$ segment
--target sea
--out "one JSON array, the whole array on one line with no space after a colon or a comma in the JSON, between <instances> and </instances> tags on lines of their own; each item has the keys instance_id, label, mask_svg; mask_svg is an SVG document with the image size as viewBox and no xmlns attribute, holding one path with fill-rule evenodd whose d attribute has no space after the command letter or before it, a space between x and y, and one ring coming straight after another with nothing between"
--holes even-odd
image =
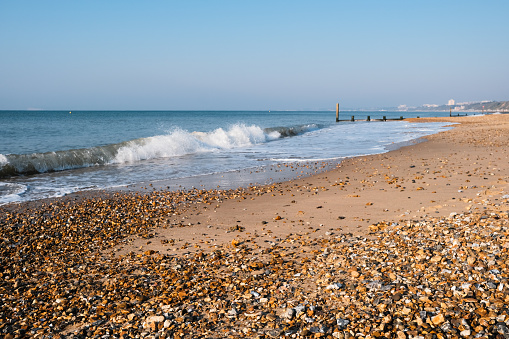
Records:
<instances>
[{"instance_id":1,"label":"sea","mask_svg":"<svg viewBox=\"0 0 509 339\"><path fill-rule=\"evenodd\" d=\"M426 112L356 111L340 112L340 121L336 122L336 111L0 111L0 205L63 196L74 192L101 189L146 189L150 187L165 187L170 189L217 188L225 189L291 179L308 174L295 168L309 168L301 164L314 164L314 168L326 168L318 164L337 165L344 158L383 152L421 137L448 129L445 123L412 123L392 119L416 117L448 116L449 112ZM369 115L372 121L365 121ZM384 115L388 121L381 121ZM286 171L280 168L293 168Z\"/></svg>"}]
</instances>

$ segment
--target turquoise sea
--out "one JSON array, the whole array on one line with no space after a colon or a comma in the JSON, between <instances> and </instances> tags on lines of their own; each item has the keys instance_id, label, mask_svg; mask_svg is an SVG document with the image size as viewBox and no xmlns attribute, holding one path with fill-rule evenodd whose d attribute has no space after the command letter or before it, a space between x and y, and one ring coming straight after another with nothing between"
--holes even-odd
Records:
<instances>
[{"instance_id":1,"label":"turquoise sea","mask_svg":"<svg viewBox=\"0 0 509 339\"><path fill-rule=\"evenodd\" d=\"M334 164L346 157L385 152L389 146L414 139L446 129L442 123L413 124L402 121L347 121L335 123L335 111L311 112L277 111L48 111L0 111L0 204L60 196L76 191L118 187L137 184L154 184L170 182L174 185L220 187L227 188L276 180L269 175L252 175L279 163L325 161ZM341 112L340 119L349 120L352 116L364 120L369 115L372 119L426 116L449 116L448 112L385 112ZM243 177L231 175L244 170Z\"/></svg>"}]
</instances>

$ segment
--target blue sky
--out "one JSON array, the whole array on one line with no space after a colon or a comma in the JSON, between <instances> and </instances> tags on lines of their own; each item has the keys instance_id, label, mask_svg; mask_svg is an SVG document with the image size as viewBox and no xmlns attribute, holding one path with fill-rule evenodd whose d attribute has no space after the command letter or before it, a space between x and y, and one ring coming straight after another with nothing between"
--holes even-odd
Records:
<instances>
[{"instance_id":1,"label":"blue sky","mask_svg":"<svg viewBox=\"0 0 509 339\"><path fill-rule=\"evenodd\" d=\"M133 110L223 110L334 109L337 101L343 107L356 108L387 107L400 105L443 104L453 97L457 101L509 100L509 24L507 20L509 0L460 1L362 1L219 1L22 1L0 0L0 109Z\"/></svg>"}]
</instances>

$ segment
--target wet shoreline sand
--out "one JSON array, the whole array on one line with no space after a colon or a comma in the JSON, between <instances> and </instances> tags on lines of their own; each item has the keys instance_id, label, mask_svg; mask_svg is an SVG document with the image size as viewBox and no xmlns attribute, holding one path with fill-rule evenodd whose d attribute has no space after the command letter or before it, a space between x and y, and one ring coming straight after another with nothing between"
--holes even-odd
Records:
<instances>
[{"instance_id":1,"label":"wet shoreline sand","mask_svg":"<svg viewBox=\"0 0 509 339\"><path fill-rule=\"evenodd\" d=\"M495 338L509 335L507 250L508 244L509 115L491 115L482 117L436 118L428 121L461 122L454 129L427 137L428 141L382 154L347 159L333 170L313 176L271 185L238 190L171 192L156 190L148 194L110 193L98 196L68 197L47 202L2 208L2 266L0 332L10 337L47 337L51 334L79 337L132 337L143 336L180 338L269 337L305 337L346 338L354 336L412 338L480 337Z\"/></svg>"}]
</instances>

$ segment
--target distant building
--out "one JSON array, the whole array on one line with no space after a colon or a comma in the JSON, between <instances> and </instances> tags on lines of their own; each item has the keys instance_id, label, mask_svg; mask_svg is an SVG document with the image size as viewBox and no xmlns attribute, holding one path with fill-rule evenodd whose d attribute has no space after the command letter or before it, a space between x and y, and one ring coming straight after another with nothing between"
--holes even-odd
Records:
<instances>
[{"instance_id":1,"label":"distant building","mask_svg":"<svg viewBox=\"0 0 509 339\"><path fill-rule=\"evenodd\" d=\"M408 110L408 109L407 105L399 105L398 108L399 111L404 111Z\"/></svg>"},{"instance_id":2,"label":"distant building","mask_svg":"<svg viewBox=\"0 0 509 339\"><path fill-rule=\"evenodd\" d=\"M449 100L447 105L452 106L456 105L455 104L455 100L453 99L451 99Z\"/></svg>"},{"instance_id":3,"label":"distant building","mask_svg":"<svg viewBox=\"0 0 509 339\"><path fill-rule=\"evenodd\" d=\"M436 104L424 104L423 107L430 108L435 108L439 106Z\"/></svg>"}]
</instances>

